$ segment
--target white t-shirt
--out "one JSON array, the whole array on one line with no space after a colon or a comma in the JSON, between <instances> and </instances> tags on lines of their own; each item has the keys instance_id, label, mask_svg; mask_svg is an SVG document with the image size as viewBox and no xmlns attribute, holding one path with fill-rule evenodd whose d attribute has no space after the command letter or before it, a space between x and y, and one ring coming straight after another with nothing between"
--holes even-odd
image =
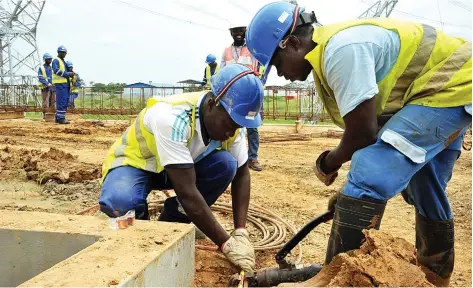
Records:
<instances>
[{"instance_id":1,"label":"white t-shirt","mask_svg":"<svg viewBox=\"0 0 473 288\"><path fill-rule=\"evenodd\" d=\"M196 109L196 119L194 135L190 147L187 147L187 143L191 135L191 130L190 121L193 107L189 104L185 104L173 106L171 104L160 102L148 109L144 116L144 125L147 130L154 135L160 162L163 167L168 165L183 164L190 164L191 167L195 161L210 145L205 145L202 138L201 124L199 118L199 107L202 100L207 92L204 92L198 102ZM228 152L238 161L238 168L247 162L248 157L246 145L246 139L243 128Z\"/></svg>"},{"instance_id":2,"label":"white t-shirt","mask_svg":"<svg viewBox=\"0 0 473 288\"><path fill-rule=\"evenodd\" d=\"M333 92L342 117L350 112L363 102L373 97L379 92L377 84L389 73L397 60L400 48L400 39L396 32L374 25L360 25L345 29L337 33L330 39L325 48L324 57L324 66L326 78L329 85Z\"/></svg>"}]
</instances>

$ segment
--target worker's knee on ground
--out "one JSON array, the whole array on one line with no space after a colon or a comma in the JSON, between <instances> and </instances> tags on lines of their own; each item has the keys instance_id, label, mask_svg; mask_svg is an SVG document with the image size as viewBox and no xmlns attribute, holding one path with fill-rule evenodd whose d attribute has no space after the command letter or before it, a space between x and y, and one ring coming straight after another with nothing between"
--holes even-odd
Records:
<instances>
[{"instance_id":1,"label":"worker's knee on ground","mask_svg":"<svg viewBox=\"0 0 473 288\"><path fill-rule=\"evenodd\" d=\"M143 200L138 197L139 193L135 190L139 187L134 182L136 180L121 174L120 177L114 177L113 172L108 174L102 186L102 189L99 201L101 207L101 211L111 217L120 216L130 210L134 210L138 216L145 208L146 204L146 199Z\"/></svg>"}]
</instances>

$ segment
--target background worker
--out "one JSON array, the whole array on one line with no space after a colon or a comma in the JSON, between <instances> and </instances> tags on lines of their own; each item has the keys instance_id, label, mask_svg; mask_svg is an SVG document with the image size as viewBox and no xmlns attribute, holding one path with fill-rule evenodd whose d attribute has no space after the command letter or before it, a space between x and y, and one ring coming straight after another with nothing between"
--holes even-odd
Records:
<instances>
[{"instance_id":1,"label":"background worker","mask_svg":"<svg viewBox=\"0 0 473 288\"><path fill-rule=\"evenodd\" d=\"M259 63L251 54L246 45L245 41L246 25L234 25L229 30L234 42L224 50L220 66L222 68L227 65L236 63L244 65L257 72L261 72ZM262 171L262 165L258 162L259 139L258 128L247 128L248 140L248 156L249 158L248 167L256 171Z\"/></svg>"},{"instance_id":2,"label":"background worker","mask_svg":"<svg viewBox=\"0 0 473 288\"><path fill-rule=\"evenodd\" d=\"M416 243L418 263L422 265L430 282L437 286L447 286L454 266L454 227L453 217L445 189L452 175L454 165L461 152L462 137L471 121L472 85L471 66L471 43L459 38L449 36L428 25L390 19L359 19L326 26L317 26L315 14L305 12L304 8L285 2L275 2L264 6L253 19L247 30L247 44L250 51L265 67L268 74L271 66L275 66L278 74L292 81L299 80L304 81L312 70L318 94L334 123L345 130L343 136L336 149L324 152L317 158L314 170L318 178L327 185L333 184L341 165L351 160L348 182L338 196L325 262L327 264L339 253L358 248L364 237L362 229L379 228L387 201L402 191L406 201L416 207Z\"/></svg>"},{"instance_id":3,"label":"background worker","mask_svg":"<svg viewBox=\"0 0 473 288\"><path fill-rule=\"evenodd\" d=\"M252 271L254 267L254 250L249 240L246 224L250 195L250 175L247 164L246 142L242 127L258 127L261 123L259 112L263 98L263 88L260 80L255 76L253 71L242 65L231 65L220 70L210 81L211 91L188 93L171 96L164 99L152 98L148 101L147 107L141 112L135 122L111 147L103 165L102 191L99 202L102 211L112 218L123 215L134 208L137 219L149 219L147 197L151 190L174 189L177 196L166 199L158 221L193 223L218 246L229 260L246 271ZM232 204L235 230L229 235L216 220L209 207L214 204L231 182Z\"/></svg>"},{"instance_id":4,"label":"background worker","mask_svg":"<svg viewBox=\"0 0 473 288\"><path fill-rule=\"evenodd\" d=\"M39 81L38 86L41 91L42 99L42 108L50 108L55 106L56 100L56 96L55 87L52 83L52 69L51 65L53 57L49 53L45 53L43 56L44 64L39 67L38 72L38 79ZM44 113L43 116L44 118Z\"/></svg>"},{"instance_id":5,"label":"background worker","mask_svg":"<svg viewBox=\"0 0 473 288\"><path fill-rule=\"evenodd\" d=\"M205 62L207 65L204 72L204 77L201 86L203 86L207 89L210 89L210 77L217 73L220 69L220 65L216 62L216 56L212 54L209 54L206 58Z\"/></svg>"},{"instance_id":6,"label":"background worker","mask_svg":"<svg viewBox=\"0 0 473 288\"><path fill-rule=\"evenodd\" d=\"M79 89L81 85L81 80L78 73L74 72L73 69L73 63L70 61L66 61L66 67L68 72L73 72L73 73L69 80L70 88L70 94L68 104L68 108L75 108L74 100L77 98L79 93Z\"/></svg>"},{"instance_id":7,"label":"background worker","mask_svg":"<svg viewBox=\"0 0 473 288\"><path fill-rule=\"evenodd\" d=\"M64 59L67 53L67 49L62 45L57 48L58 56L57 58L53 60L52 64L53 72L53 83L56 89L56 112L55 119L56 123L61 124L69 124L65 117L68 104L70 91L69 80L74 74L74 72L68 72L66 69L65 61Z\"/></svg>"}]
</instances>

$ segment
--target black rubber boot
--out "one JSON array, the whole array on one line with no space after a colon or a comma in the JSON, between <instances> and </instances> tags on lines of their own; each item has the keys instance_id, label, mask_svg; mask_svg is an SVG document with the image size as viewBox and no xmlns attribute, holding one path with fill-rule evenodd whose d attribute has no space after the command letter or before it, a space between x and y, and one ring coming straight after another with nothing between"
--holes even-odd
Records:
<instances>
[{"instance_id":1,"label":"black rubber boot","mask_svg":"<svg viewBox=\"0 0 473 288\"><path fill-rule=\"evenodd\" d=\"M386 203L375 203L362 200L341 194L339 194L335 208L335 212L332 224L330 237L328 242L325 265L328 265L337 254L359 248L365 236L362 232L363 229L379 229L386 205Z\"/></svg>"},{"instance_id":2,"label":"black rubber boot","mask_svg":"<svg viewBox=\"0 0 473 288\"><path fill-rule=\"evenodd\" d=\"M60 119L62 120L56 120L56 123L59 124L70 124L70 122L69 121L65 119Z\"/></svg>"},{"instance_id":3,"label":"black rubber boot","mask_svg":"<svg viewBox=\"0 0 473 288\"><path fill-rule=\"evenodd\" d=\"M168 222L180 222L182 223L183 221L168 214L165 209L164 206L161 210L160 214L157 220L159 221Z\"/></svg>"},{"instance_id":4,"label":"black rubber boot","mask_svg":"<svg viewBox=\"0 0 473 288\"><path fill-rule=\"evenodd\" d=\"M416 213L416 240L417 258L418 264L422 265L423 270L426 274L427 280L438 287L445 287L449 286L449 282L454 266L454 224L453 220L435 221L428 219L417 212Z\"/></svg>"}]
</instances>

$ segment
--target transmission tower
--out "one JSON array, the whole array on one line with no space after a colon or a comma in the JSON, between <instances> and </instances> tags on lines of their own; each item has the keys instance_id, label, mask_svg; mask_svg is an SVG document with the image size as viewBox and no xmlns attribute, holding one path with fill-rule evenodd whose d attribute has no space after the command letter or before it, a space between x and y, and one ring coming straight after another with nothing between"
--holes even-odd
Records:
<instances>
[{"instance_id":1,"label":"transmission tower","mask_svg":"<svg viewBox=\"0 0 473 288\"><path fill-rule=\"evenodd\" d=\"M399 0L381 0L376 2L369 8L358 17L359 18L366 18L389 17L394 8L398 1Z\"/></svg>"},{"instance_id":2,"label":"transmission tower","mask_svg":"<svg viewBox=\"0 0 473 288\"><path fill-rule=\"evenodd\" d=\"M12 106L16 106L20 104L19 102L29 101L34 91L34 85L37 83L36 72L40 64L40 60L36 38L37 26L43 9L45 4L45 0L0 0L0 105ZM23 95L19 96L20 90ZM25 100L25 93L27 93Z\"/></svg>"}]
</instances>

